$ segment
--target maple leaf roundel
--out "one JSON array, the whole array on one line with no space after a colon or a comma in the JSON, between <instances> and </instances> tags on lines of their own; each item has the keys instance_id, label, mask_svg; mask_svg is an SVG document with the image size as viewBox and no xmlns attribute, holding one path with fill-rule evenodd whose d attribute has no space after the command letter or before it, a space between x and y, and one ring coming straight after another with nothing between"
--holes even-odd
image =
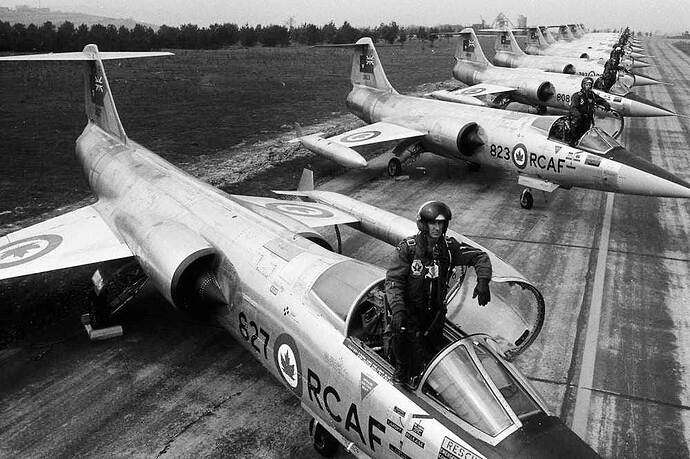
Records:
<instances>
[{"instance_id":1,"label":"maple leaf roundel","mask_svg":"<svg viewBox=\"0 0 690 459\"><path fill-rule=\"evenodd\" d=\"M294 339L289 334L281 334L277 338L273 348L274 352L274 362L281 378L296 395L302 397L302 371L299 351Z\"/></svg>"}]
</instances>

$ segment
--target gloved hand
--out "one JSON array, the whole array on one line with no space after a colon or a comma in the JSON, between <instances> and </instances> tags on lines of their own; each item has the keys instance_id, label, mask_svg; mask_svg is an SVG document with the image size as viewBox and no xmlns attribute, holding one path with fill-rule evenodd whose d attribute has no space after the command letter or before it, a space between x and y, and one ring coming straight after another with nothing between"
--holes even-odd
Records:
<instances>
[{"instance_id":1,"label":"gloved hand","mask_svg":"<svg viewBox=\"0 0 690 459\"><path fill-rule=\"evenodd\" d=\"M399 310L392 315L391 322L391 326L394 333L399 333L404 332L407 324L407 313L403 310Z\"/></svg>"},{"instance_id":2,"label":"gloved hand","mask_svg":"<svg viewBox=\"0 0 690 459\"><path fill-rule=\"evenodd\" d=\"M478 304L483 307L491 301L491 296L489 286L489 280L485 279L478 279L478 280L473 293L473 298L478 298Z\"/></svg>"}]
</instances>

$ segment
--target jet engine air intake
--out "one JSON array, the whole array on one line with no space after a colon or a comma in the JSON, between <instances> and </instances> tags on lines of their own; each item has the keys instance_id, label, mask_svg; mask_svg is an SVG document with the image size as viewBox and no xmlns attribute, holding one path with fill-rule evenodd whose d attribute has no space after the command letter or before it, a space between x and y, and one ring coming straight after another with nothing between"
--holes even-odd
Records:
<instances>
[{"instance_id":1,"label":"jet engine air intake","mask_svg":"<svg viewBox=\"0 0 690 459\"><path fill-rule=\"evenodd\" d=\"M589 57L588 53L582 53L579 57L583 59L589 59Z\"/></svg>"},{"instance_id":2,"label":"jet engine air intake","mask_svg":"<svg viewBox=\"0 0 690 459\"><path fill-rule=\"evenodd\" d=\"M523 94L531 99L537 99L541 102L545 102L555 95L555 87L550 81L536 82L526 81L521 83L518 89Z\"/></svg>"},{"instance_id":3,"label":"jet engine air intake","mask_svg":"<svg viewBox=\"0 0 690 459\"><path fill-rule=\"evenodd\" d=\"M569 63L565 65L562 71L562 73L567 74L575 74L576 72L574 65Z\"/></svg>"},{"instance_id":4,"label":"jet engine air intake","mask_svg":"<svg viewBox=\"0 0 690 459\"><path fill-rule=\"evenodd\" d=\"M458 125L457 121L452 119L442 119L435 122L433 126L429 132L429 136L435 145L439 145L446 151L457 157L458 152L465 156L470 156L475 153L477 148L485 143L482 139L479 132L479 126L476 122L471 122L464 125Z\"/></svg>"},{"instance_id":5,"label":"jet engine air intake","mask_svg":"<svg viewBox=\"0 0 690 459\"><path fill-rule=\"evenodd\" d=\"M215 248L199 234L179 223L166 222L154 226L142 240L140 251L137 255L145 272L161 294L178 308L193 311L204 311L227 302L222 292L216 273L220 264L220 257Z\"/></svg>"}]
</instances>

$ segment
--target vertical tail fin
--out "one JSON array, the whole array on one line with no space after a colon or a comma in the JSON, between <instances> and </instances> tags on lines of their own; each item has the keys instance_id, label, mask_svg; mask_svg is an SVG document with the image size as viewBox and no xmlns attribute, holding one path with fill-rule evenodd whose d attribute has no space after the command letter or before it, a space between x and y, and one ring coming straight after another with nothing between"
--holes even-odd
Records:
<instances>
[{"instance_id":1,"label":"vertical tail fin","mask_svg":"<svg viewBox=\"0 0 690 459\"><path fill-rule=\"evenodd\" d=\"M85 45L82 52L53 53L45 54L21 55L0 57L0 61L82 61L84 66L85 108L87 118L102 129L125 143L127 142L127 138L119 118L101 60L165 56L173 54L168 52L109 52L99 53L97 46L93 44Z\"/></svg>"},{"instance_id":2,"label":"vertical tail fin","mask_svg":"<svg viewBox=\"0 0 690 459\"><path fill-rule=\"evenodd\" d=\"M512 31L507 31L510 42L510 50L517 55L524 55L526 54L519 45Z\"/></svg>"},{"instance_id":3,"label":"vertical tail fin","mask_svg":"<svg viewBox=\"0 0 690 459\"><path fill-rule=\"evenodd\" d=\"M560 25L559 28L559 36L561 40L568 42L572 41L572 37L570 33L569 29L567 25Z\"/></svg>"},{"instance_id":4,"label":"vertical tail fin","mask_svg":"<svg viewBox=\"0 0 690 459\"><path fill-rule=\"evenodd\" d=\"M478 39L473 29L469 28L465 28L458 34L459 39L455 54L456 60L462 60L480 63L490 66L492 65L488 60L484 54Z\"/></svg>"},{"instance_id":5,"label":"vertical tail fin","mask_svg":"<svg viewBox=\"0 0 690 459\"><path fill-rule=\"evenodd\" d=\"M494 47L494 51L512 51L510 44L510 41L508 35L508 31L500 31L496 36Z\"/></svg>"},{"instance_id":6,"label":"vertical tail fin","mask_svg":"<svg viewBox=\"0 0 690 459\"><path fill-rule=\"evenodd\" d=\"M540 34L539 27L529 27L527 30L527 40L526 42L527 48L540 48L539 32Z\"/></svg>"},{"instance_id":7,"label":"vertical tail fin","mask_svg":"<svg viewBox=\"0 0 690 459\"><path fill-rule=\"evenodd\" d=\"M496 51L507 51L512 53L516 55L523 55L525 54L518 44L512 31L510 30L500 32L496 37L495 48Z\"/></svg>"},{"instance_id":8,"label":"vertical tail fin","mask_svg":"<svg viewBox=\"0 0 690 459\"><path fill-rule=\"evenodd\" d=\"M550 30L546 27L538 27L537 34L539 42L541 47L547 47L557 42L556 38L552 35Z\"/></svg>"},{"instance_id":9,"label":"vertical tail fin","mask_svg":"<svg viewBox=\"0 0 690 459\"><path fill-rule=\"evenodd\" d=\"M100 56L96 45L91 44L84 46L83 53L90 58L84 64L85 96L85 107L87 118L102 129L117 138L124 143L127 143L127 137L120 120L112 95Z\"/></svg>"},{"instance_id":10,"label":"vertical tail fin","mask_svg":"<svg viewBox=\"0 0 690 459\"><path fill-rule=\"evenodd\" d=\"M394 93L397 93L388 80L383 69L382 65L371 38L367 37L363 37L355 43L351 71L351 81L353 85L360 85L378 89L387 90Z\"/></svg>"}]
</instances>

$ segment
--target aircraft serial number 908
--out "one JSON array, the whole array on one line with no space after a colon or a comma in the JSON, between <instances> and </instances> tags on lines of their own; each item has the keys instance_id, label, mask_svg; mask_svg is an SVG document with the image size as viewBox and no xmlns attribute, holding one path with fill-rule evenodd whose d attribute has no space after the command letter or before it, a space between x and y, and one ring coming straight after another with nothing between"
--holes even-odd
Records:
<instances>
[{"instance_id":1,"label":"aircraft serial number 908","mask_svg":"<svg viewBox=\"0 0 690 459\"><path fill-rule=\"evenodd\" d=\"M570 103L571 95L558 93L556 98L558 102Z\"/></svg>"}]
</instances>

